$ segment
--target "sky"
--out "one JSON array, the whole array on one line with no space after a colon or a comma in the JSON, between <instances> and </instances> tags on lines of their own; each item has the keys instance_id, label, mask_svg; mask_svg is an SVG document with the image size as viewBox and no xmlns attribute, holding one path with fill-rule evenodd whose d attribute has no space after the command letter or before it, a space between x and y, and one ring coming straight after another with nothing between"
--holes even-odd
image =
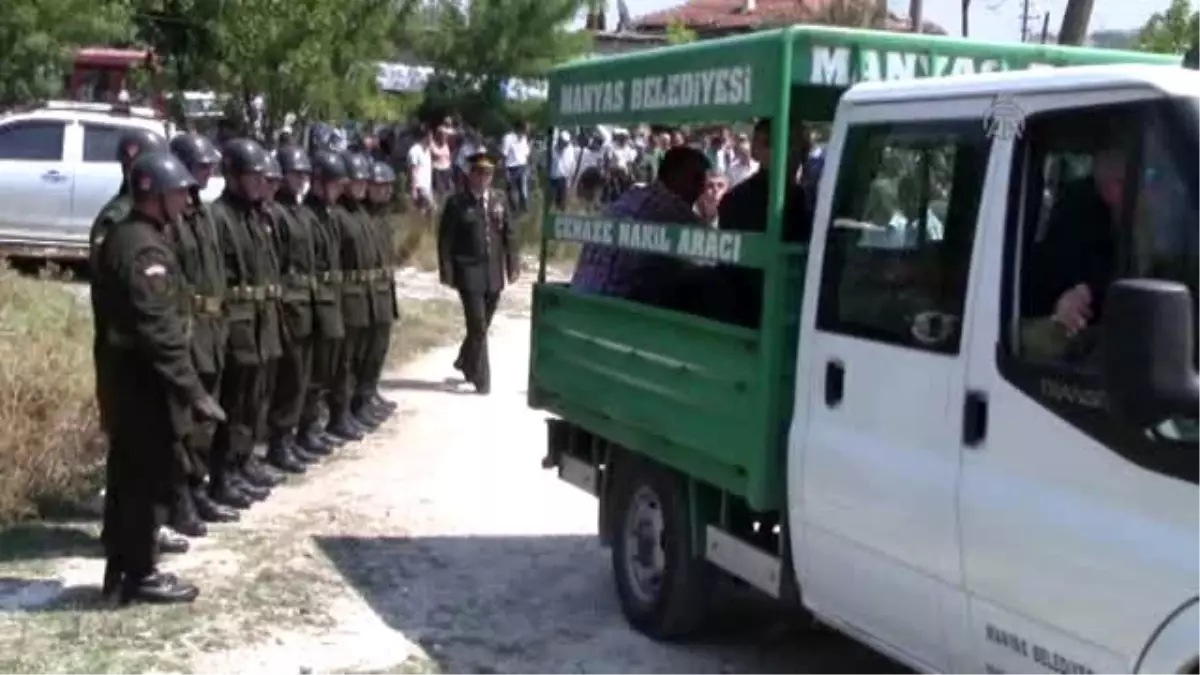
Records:
<instances>
[{"instance_id":1,"label":"sky","mask_svg":"<svg viewBox=\"0 0 1200 675\"><path fill-rule=\"evenodd\" d=\"M1020 39L1020 18L1023 0L971 0L970 21L971 38L998 41L1016 41ZM1096 0L1088 31L1140 28L1153 13L1165 10L1170 0ZM952 35L959 35L961 0L924 0L925 19L939 24ZM1050 31L1056 34L1067 0L1030 0L1031 13L1039 17L1048 11L1051 15ZM633 17L681 4L685 0L626 0L630 13ZM890 9L901 16L907 15L908 0L890 0ZM610 27L616 27L616 0L609 0L610 7L608 17ZM1040 34L1041 24L1040 17L1031 30Z\"/></svg>"}]
</instances>

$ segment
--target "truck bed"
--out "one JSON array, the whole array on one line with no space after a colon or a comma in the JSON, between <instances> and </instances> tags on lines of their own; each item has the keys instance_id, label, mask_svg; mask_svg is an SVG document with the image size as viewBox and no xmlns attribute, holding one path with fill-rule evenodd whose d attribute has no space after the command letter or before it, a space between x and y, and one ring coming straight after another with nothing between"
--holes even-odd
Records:
<instances>
[{"instance_id":1,"label":"truck bed","mask_svg":"<svg viewBox=\"0 0 1200 675\"><path fill-rule=\"evenodd\" d=\"M786 254L788 261L781 312L767 312L760 331L612 298L574 292L566 284L540 283L534 289L529 405L559 416L608 441L643 454L743 499L758 511L779 509L784 478L783 461L794 386L797 328L805 258L802 250ZM777 340L766 340L766 331L782 331Z\"/></svg>"}]
</instances>

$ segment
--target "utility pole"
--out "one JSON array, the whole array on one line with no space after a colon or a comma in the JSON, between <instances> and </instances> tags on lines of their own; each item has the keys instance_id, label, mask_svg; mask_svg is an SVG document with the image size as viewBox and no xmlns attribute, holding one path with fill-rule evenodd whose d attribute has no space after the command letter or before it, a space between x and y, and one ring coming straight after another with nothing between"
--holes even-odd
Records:
<instances>
[{"instance_id":1,"label":"utility pole","mask_svg":"<svg viewBox=\"0 0 1200 675\"><path fill-rule=\"evenodd\" d=\"M1028 42L1029 32L1030 10L1030 0L1023 0L1021 15L1021 43Z\"/></svg>"}]
</instances>

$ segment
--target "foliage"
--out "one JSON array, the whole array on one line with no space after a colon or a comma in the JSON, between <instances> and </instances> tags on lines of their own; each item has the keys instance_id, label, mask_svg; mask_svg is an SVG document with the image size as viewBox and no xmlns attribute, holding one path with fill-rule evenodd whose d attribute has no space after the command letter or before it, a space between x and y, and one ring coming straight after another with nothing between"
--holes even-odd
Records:
<instances>
[{"instance_id":1,"label":"foliage","mask_svg":"<svg viewBox=\"0 0 1200 675\"><path fill-rule=\"evenodd\" d=\"M817 8L813 17L814 21L819 23L839 26L882 29L886 26L888 16L886 3L882 3L877 0L831 0Z\"/></svg>"},{"instance_id":2,"label":"foliage","mask_svg":"<svg viewBox=\"0 0 1200 675\"><path fill-rule=\"evenodd\" d=\"M0 105L18 103L54 96L62 90L64 78L70 71L73 52L80 46L124 43L132 37L133 28L128 5L120 1L97 2L86 0L5 0L0 11L0 40L4 53L0 61Z\"/></svg>"},{"instance_id":3,"label":"foliage","mask_svg":"<svg viewBox=\"0 0 1200 675\"><path fill-rule=\"evenodd\" d=\"M697 40L698 36L696 32L688 27L682 20L674 19L668 26L666 36L669 44L683 44L693 42Z\"/></svg>"},{"instance_id":4,"label":"foliage","mask_svg":"<svg viewBox=\"0 0 1200 675\"><path fill-rule=\"evenodd\" d=\"M1193 10L1188 0L1172 0L1170 6L1164 11L1153 14L1141 30L1136 41L1136 48L1141 50L1161 53L1182 54L1195 44L1200 34L1200 11Z\"/></svg>"}]
</instances>

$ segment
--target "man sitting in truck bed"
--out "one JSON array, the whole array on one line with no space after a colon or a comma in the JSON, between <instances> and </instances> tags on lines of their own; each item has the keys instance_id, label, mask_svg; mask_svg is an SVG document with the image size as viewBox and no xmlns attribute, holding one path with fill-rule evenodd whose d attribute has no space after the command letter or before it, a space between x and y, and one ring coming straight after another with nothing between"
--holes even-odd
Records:
<instances>
[{"instance_id":1,"label":"man sitting in truck bed","mask_svg":"<svg viewBox=\"0 0 1200 675\"><path fill-rule=\"evenodd\" d=\"M583 248L572 279L572 289L623 298L660 307L677 308L679 286L676 282L692 265L685 261L658 254L618 249L614 247L587 244ZM708 164L706 157L699 151L686 147L674 147L665 153L659 166L656 180L647 186L630 188L606 209L606 215L613 218L643 222L702 225L693 206L704 190Z\"/></svg>"}]
</instances>

